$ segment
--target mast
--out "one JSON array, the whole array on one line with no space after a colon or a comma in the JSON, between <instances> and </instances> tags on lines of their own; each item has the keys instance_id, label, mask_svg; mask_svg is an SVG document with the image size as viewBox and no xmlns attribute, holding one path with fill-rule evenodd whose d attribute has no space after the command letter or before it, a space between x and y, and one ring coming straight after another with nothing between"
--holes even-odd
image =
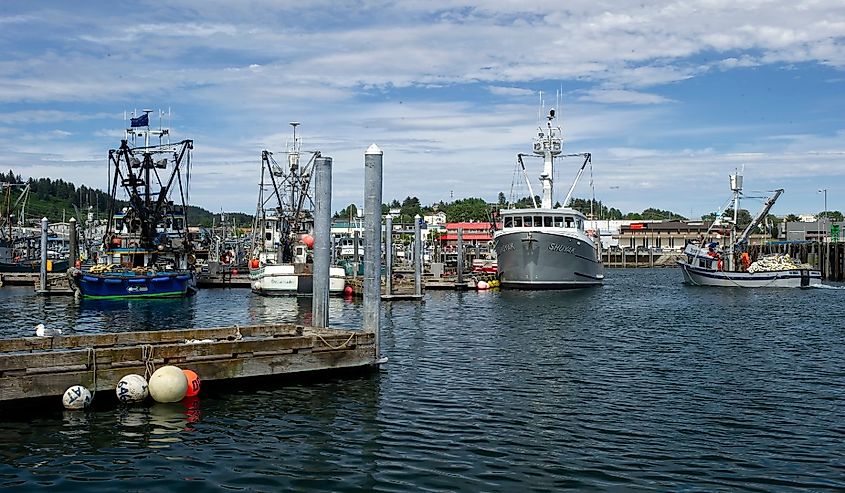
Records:
<instances>
[{"instance_id":1,"label":"mast","mask_svg":"<svg viewBox=\"0 0 845 493\"><path fill-rule=\"evenodd\" d=\"M538 137L535 141L533 147L534 154L543 157L544 163L543 171L539 177L543 187L543 194L541 204L541 208L552 209L553 184L554 158L562 153L562 146L559 127L552 127L552 121L555 117L555 110L551 109L547 117L546 128L540 127Z\"/></svg>"}]
</instances>

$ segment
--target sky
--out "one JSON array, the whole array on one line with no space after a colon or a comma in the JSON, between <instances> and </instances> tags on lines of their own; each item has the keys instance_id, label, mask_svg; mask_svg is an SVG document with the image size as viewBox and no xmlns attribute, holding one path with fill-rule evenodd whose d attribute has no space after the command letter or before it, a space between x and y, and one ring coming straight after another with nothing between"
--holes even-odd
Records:
<instances>
[{"instance_id":1,"label":"sky","mask_svg":"<svg viewBox=\"0 0 845 493\"><path fill-rule=\"evenodd\" d=\"M652 207L694 218L717 211L730 197L729 174L741 169L748 197L764 197L777 187L786 189L772 213L812 213L845 209L845 3L840 0L685 0L674 1L574 0L558 2L426 0L184 1L85 2L0 0L0 168L28 177L49 177L107 190L107 150L120 146L126 112L146 108L169 111L172 139L194 139L190 202L212 211L255 212L263 148L281 154L291 134L289 122L297 120L304 147L333 158L332 211L363 203L364 151L375 142L384 152L383 202L417 196L424 205L476 196L495 203L500 192L507 197L528 195L517 167L516 153L529 152L542 113L557 107L567 152L591 152L592 159L573 196L596 199L625 213ZM555 178L555 200L562 200L582 163L576 159L558 160ZM542 162L529 158L525 168L537 194ZM741 205L756 212L761 199Z\"/></svg>"}]
</instances>

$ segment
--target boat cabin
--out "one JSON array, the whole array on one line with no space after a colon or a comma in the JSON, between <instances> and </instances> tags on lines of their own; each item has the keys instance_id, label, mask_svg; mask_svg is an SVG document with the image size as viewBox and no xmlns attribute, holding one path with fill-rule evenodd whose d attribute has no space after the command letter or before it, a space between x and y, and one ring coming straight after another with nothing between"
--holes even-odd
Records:
<instances>
[{"instance_id":1,"label":"boat cabin","mask_svg":"<svg viewBox=\"0 0 845 493\"><path fill-rule=\"evenodd\" d=\"M525 210L513 209L515 210L502 211L502 225L503 229L527 228L565 228L576 229L580 231L584 231L584 218L575 211L563 212L565 211L539 211L535 209L523 209Z\"/></svg>"}]
</instances>

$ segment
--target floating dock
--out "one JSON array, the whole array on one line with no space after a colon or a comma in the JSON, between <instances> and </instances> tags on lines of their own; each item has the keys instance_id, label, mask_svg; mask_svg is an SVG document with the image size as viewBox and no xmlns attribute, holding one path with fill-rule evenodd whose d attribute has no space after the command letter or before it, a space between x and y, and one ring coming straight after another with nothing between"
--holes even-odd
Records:
<instances>
[{"instance_id":1,"label":"floating dock","mask_svg":"<svg viewBox=\"0 0 845 493\"><path fill-rule=\"evenodd\" d=\"M243 288L247 288L251 287L250 277L248 273L241 273L233 274L230 272L221 272L216 274L200 273L197 274L197 286L200 288L225 288L230 287Z\"/></svg>"},{"instance_id":2,"label":"floating dock","mask_svg":"<svg viewBox=\"0 0 845 493\"><path fill-rule=\"evenodd\" d=\"M290 324L273 324L220 327L204 329L186 329L22 338L0 340L0 409L9 410L10 402L55 396L57 406L61 405L61 396L71 385L83 385L91 391L109 392L113 397L116 384L123 376L133 373L149 376L157 367L172 365L195 371L203 381L216 381L339 370L363 369L377 366L376 338L374 332L316 328Z\"/></svg>"}]
</instances>

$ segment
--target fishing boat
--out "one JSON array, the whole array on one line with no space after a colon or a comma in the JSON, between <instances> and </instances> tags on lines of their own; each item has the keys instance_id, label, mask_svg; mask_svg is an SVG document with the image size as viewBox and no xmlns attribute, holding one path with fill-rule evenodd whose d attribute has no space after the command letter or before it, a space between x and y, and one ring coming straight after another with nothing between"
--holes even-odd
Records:
<instances>
[{"instance_id":1,"label":"fishing boat","mask_svg":"<svg viewBox=\"0 0 845 493\"><path fill-rule=\"evenodd\" d=\"M296 131L299 122L291 122L293 137L286 146L286 168L282 168L275 160L272 152L263 149L258 201L250 250L249 272L252 292L270 296L311 295L313 284L313 260L312 255L314 224L313 212L314 207L311 192L311 179L315 159L320 156L320 151L312 151L308 160L302 164L301 139L297 138ZM342 294L345 287L345 271L342 267L329 266L329 294Z\"/></svg>"},{"instance_id":2,"label":"fishing boat","mask_svg":"<svg viewBox=\"0 0 845 493\"><path fill-rule=\"evenodd\" d=\"M3 204L4 213L0 221L0 273L36 273L41 271L41 236L35 228L25 228L26 220L25 211L31 185L22 183L11 183L1 182L0 186L3 190ZM46 268L48 272L65 272L69 266L68 258L69 250L68 246L69 240L49 231L47 238L47 263ZM13 192L13 188L22 188L21 193ZM12 201L13 195L17 195L13 205Z\"/></svg>"},{"instance_id":3,"label":"fishing boat","mask_svg":"<svg viewBox=\"0 0 845 493\"><path fill-rule=\"evenodd\" d=\"M732 190L733 218L722 218L723 208L706 233L728 238L728 245L721 245L717 238L691 240L685 247L682 259L678 260L685 284L701 286L736 287L744 288L765 287L788 288L821 286L821 272L809 265L797 263L787 255L767 255L753 260L747 250L750 234L760 225L784 190L778 188L766 199L761 209L748 225L738 235L736 227L743 185L743 176L737 173L730 174L730 185Z\"/></svg>"},{"instance_id":4,"label":"fishing boat","mask_svg":"<svg viewBox=\"0 0 845 493\"><path fill-rule=\"evenodd\" d=\"M169 140L169 128L150 128L149 113L153 110L143 110L143 115L132 118L119 148L109 151L111 183L108 221L102 245L95 264L86 268L71 267L68 271L72 288L83 298L105 299L179 297L191 295L196 292L195 259L189 239L186 218L187 184L190 178L190 158L194 141L186 139L172 145ZM150 143L152 138L158 138L158 144ZM120 200L119 195L125 195L127 200Z\"/></svg>"},{"instance_id":5,"label":"fishing boat","mask_svg":"<svg viewBox=\"0 0 845 493\"><path fill-rule=\"evenodd\" d=\"M517 154L517 160L531 196L533 208L508 208L499 210L499 222L494 222L493 238L500 283L503 288L542 289L578 288L601 285L604 279L599 237L585 230L586 217L579 211L569 207L573 191L585 168L591 161L591 153L563 154L562 130L554 124L555 112L552 108L546 118L545 125L540 124L538 135L533 142L533 154ZM553 178L555 174L555 159L565 157L581 157L583 161L561 207L553 207ZM530 181L525 173L524 156L542 157L544 164L540 179L543 188L542 203L537 204Z\"/></svg>"}]
</instances>

